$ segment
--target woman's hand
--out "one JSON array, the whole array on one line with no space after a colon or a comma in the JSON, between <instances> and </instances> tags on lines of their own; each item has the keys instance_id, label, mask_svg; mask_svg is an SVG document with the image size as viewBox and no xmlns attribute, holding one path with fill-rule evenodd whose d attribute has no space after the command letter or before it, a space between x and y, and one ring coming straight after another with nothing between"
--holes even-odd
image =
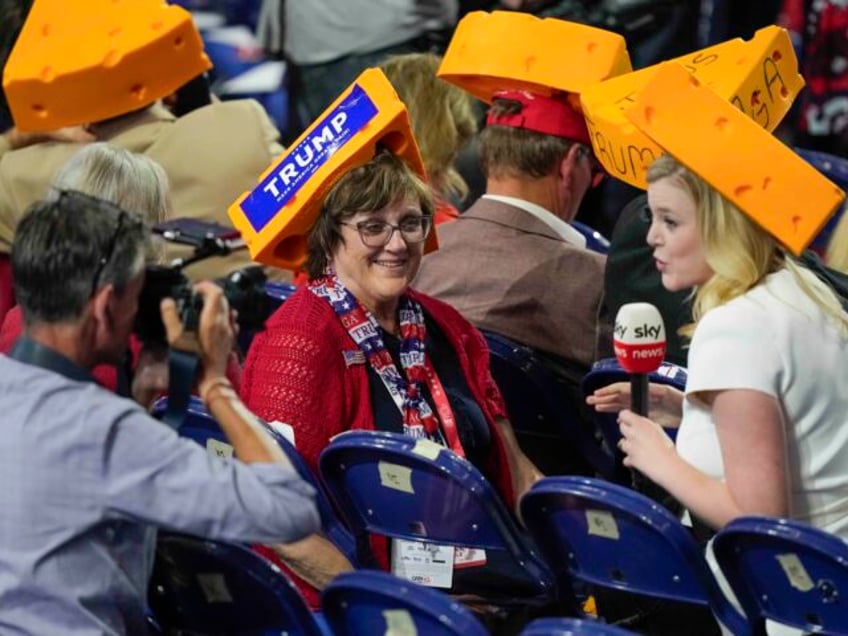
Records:
<instances>
[{"instance_id":1,"label":"woman's hand","mask_svg":"<svg viewBox=\"0 0 848 636\"><path fill-rule=\"evenodd\" d=\"M668 428L678 428L682 415L682 403L684 394L672 386L658 383L649 383L649 407L651 415L661 426ZM631 407L631 386L629 382L617 382L598 389L591 395L587 396L586 403L600 413L617 413Z\"/></svg>"},{"instance_id":2,"label":"woman's hand","mask_svg":"<svg viewBox=\"0 0 848 636\"><path fill-rule=\"evenodd\" d=\"M636 469L656 483L664 483L661 474L671 466L678 456L674 444L659 424L650 419L638 415L626 408L619 413L619 427L622 437L618 443L618 448L624 455L623 464L627 467Z\"/></svg>"}]
</instances>

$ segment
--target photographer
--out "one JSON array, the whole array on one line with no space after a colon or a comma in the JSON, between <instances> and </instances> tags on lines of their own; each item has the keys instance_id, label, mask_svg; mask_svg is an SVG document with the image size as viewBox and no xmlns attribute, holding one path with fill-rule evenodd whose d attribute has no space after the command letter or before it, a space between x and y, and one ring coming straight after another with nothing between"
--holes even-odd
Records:
<instances>
[{"instance_id":1,"label":"photographer","mask_svg":"<svg viewBox=\"0 0 848 636\"><path fill-rule=\"evenodd\" d=\"M0 452L4 488L0 494L0 573L0 632L33 633L93 632L110 634L145 633L145 592L152 563L156 526L233 542L293 542L319 529L313 490L299 478L281 452L242 405L224 374L234 335L228 303L217 285L201 282L194 289L204 299L196 338L185 333L173 301L162 302L162 316L170 343L194 338L201 358L200 395L232 443L239 460L212 458L200 447L148 416L139 405L96 386L88 371L96 364L119 361L124 354L144 279L144 254L150 234L139 217L104 201L66 189L53 201L36 203L20 223L11 254L16 294L24 316L25 330L8 357L0 355L0 409L4 413Z\"/></svg>"}]
</instances>

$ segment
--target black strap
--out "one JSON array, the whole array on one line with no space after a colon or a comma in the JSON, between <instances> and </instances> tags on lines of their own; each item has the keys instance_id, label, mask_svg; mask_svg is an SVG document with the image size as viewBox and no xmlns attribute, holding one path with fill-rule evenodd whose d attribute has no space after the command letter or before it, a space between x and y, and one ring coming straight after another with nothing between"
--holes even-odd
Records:
<instances>
[{"instance_id":1,"label":"black strap","mask_svg":"<svg viewBox=\"0 0 848 636\"><path fill-rule=\"evenodd\" d=\"M169 385L167 407L161 420L175 430L179 429L184 420L199 363L198 355L172 348L169 351Z\"/></svg>"}]
</instances>

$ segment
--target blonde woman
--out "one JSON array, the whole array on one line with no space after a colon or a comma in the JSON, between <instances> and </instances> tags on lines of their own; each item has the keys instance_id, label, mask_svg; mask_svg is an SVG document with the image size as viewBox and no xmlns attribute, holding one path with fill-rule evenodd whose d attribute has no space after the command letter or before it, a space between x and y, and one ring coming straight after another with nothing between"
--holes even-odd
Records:
<instances>
[{"instance_id":1,"label":"blonde woman","mask_svg":"<svg viewBox=\"0 0 848 636\"><path fill-rule=\"evenodd\" d=\"M473 98L462 90L439 79L436 74L441 61L440 57L431 53L413 53L388 57L381 67L407 108L415 136L425 164L430 184L434 191L436 207L434 221L436 225L456 218L458 211L453 203L463 201L468 193L468 186L454 166L454 161L458 153L472 138L478 129Z\"/></svg>"},{"instance_id":2,"label":"blonde woman","mask_svg":"<svg viewBox=\"0 0 848 636\"><path fill-rule=\"evenodd\" d=\"M668 155L653 163L648 173L651 224L647 238L664 287L671 291L693 287L693 324L683 329L691 339L688 361L689 376L685 394L664 390L654 396L657 414L666 425L674 414L681 420L675 447L656 422L628 411L629 391L626 385L612 385L598 391L587 400L600 411L618 412L626 465L638 470L676 497L693 516L717 530L736 517L754 514L791 517L816 525L848 540L848 384L844 377L848 356L848 318L833 291L786 253L771 236L701 179Z\"/></svg>"}]
</instances>

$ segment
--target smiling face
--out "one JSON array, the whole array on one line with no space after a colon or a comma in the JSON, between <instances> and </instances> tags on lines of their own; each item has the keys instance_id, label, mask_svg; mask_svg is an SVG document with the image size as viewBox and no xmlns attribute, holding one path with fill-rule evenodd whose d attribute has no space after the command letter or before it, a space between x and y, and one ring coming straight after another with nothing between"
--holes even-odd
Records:
<instances>
[{"instance_id":1,"label":"smiling face","mask_svg":"<svg viewBox=\"0 0 848 636\"><path fill-rule=\"evenodd\" d=\"M331 258L331 264L340 280L362 304L378 316L395 314L398 301L418 271L422 256L424 243L407 242L399 230L393 231L388 243L379 247L367 247L361 237L357 225L365 232L371 231L368 222L385 222L395 226L406 226L422 215L422 210L417 201L399 200L373 212L358 212L343 223L340 228L342 238Z\"/></svg>"},{"instance_id":2,"label":"smiling face","mask_svg":"<svg viewBox=\"0 0 848 636\"><path fill-rule=\"evenodd\" d=\"M670 291L684 290L704 283L709 280L713 273L706 261L706 255L698 227L696 205L694 199L675 176L666 176L650 184L648 188L648 201L651 214L651 224L647 237L647 242L653 249L653 255L657 268L661 272L663 286Z\"/></svg>"}]
</instances>

